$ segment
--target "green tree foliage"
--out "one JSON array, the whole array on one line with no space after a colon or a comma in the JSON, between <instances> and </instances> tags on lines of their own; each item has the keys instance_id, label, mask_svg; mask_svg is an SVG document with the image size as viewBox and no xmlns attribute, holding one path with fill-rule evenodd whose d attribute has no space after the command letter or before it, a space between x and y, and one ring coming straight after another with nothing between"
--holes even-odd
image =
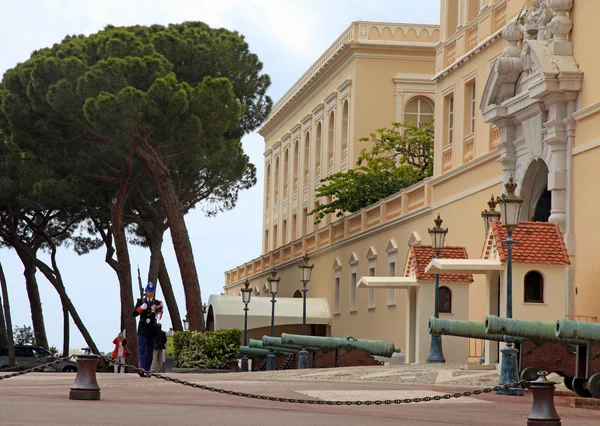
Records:
<instances>
[{"instance_id":1,"label":"green tree foliage","mask_svg":"<svg viewBox=\"0 0 600 426\"><path fill-rule=\"evenodd\" d=\"M333 202L320 205L310 212L314 217L315 223L319 223L327 214L334 214L339 217L347 212L352 213L383 199L432 175L433 169L433 144L434 132L433 121L418 126L408 123L393 123L391 128L378 129L367 138L361 138L360 142L371 142L372 148L362 150L357 162L357 167L344 172L335 173L321 180L321 185L315 190L315 197L332 197Z\"/></svg>"},{"instance_id":2,"label":"green tree foliage","mask_svg":"<svg viewBox=\"0 0 600 426\"><path fill-rule=\"evenodd\" d=\"M104 224L110 220L118 259L125 259L118 272L122 287L131 287L131 275L124 234L126 214L137 213L137 205L130 203L129 197L142 186L140 193L150 204L159 200L168 221L184 287L191 329L201 329L203 324L198 278L183 213L198 203L203 203L208 214L232 208L237 200L238 192L256 184L255 169L242 149L241 137L259 126L269 113L272 103L266 94L270 81L256 55L251 53L242 35L223 29L213 29L200 22L187 22L182 24L163 26L106 27L102 32L88 36L68 36L59 44L33 52L30 59L7 72L0 86L0 130L9 142L34 155L60 175L84 178L82 185L98 185L104 188L99 198L85 196L85 191L74 191L97 213L104 208ZM143 183L146 178L151 178L153 188Z\"/></svg>"},{"instance_id":3,"label":"green tree foliage","mask_svg":"<svg viewBox=\"0 0 600 426\"><path fill-rule=\"evenodd\" d=\"M25 325L21 327L17 326L14 327L14 341L15 345L35 345L36 343L34 334L33 329L29 326Z\"/></svg>"}]
</instances>

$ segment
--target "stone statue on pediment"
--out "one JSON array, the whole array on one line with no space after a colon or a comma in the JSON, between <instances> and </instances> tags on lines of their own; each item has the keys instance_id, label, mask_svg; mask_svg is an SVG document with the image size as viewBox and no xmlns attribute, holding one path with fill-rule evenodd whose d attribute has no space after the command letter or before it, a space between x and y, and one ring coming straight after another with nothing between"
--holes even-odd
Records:
<instances>
[{"instance_id":1,"label":"stone statue on pediment","mask_svg":"<svg viewBox=\"0 0 600 426\"><path fill-rule=\"evenodd\" d=\"M527 11L525 15L525 35L527 39L531 39L535 37L539 30L539 23L542 12L541 7L541 0L532 0L532 6L531 10Z\"/></svg>"},{"instance_id":2,"label":"stone statue on pediment","mask_svg":"<svg viewBox=\"0 0 600 426\"><path fill-rule=\"evenodd\" d=\"M540 6L538 20L538 30L537 39L541 41L547 41L550 37L550 32L548 28L548 23L552 20L554 16L554 12L550 8L547 1L543 0L544 1L540 1Z\"/></svg>"}]
</instances>

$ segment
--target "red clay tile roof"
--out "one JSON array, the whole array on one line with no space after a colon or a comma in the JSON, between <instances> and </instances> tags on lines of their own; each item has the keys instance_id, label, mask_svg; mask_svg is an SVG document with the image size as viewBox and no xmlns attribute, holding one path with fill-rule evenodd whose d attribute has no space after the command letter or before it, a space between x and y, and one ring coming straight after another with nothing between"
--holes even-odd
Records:
<instances>
[{"instance_id":1,"label":"red clay tile roof","mask_svg":"<svg viewBox=\"0 0 600 426\"><path fill-rule=\"evenodd\" d=\"M435 256L435 250L430 246L417 245L419 246L409 246L409 265L414 266L415 273L418 280L428 280L432 281L436 278L434 274L425 274L425 270L428 265ZM440 258L444 259L468 259L467 251L464 247L448 246L440 250ZM463 282L473 282L473 276L470 274L440 274L440 280L446 281ZM405 276L408 276L411 268L407 265Z\"/></svg>"},{"instance_id":2,"label":"red clay tile roof","mask_svg":"<svg viewBox=\"0 0 600 426\"><path fill-rule=\"evenodd\" d=\"M513 246L513 262L517 263L538 264L563 265L570 264L569 256L558 224L549 222L532 222L526 221L520 223L518 227L513 230L513 239L518 243ZM501 262L506 262L507 256L507 247L503 243L507 237L507 229L499 222L493 222L491 226L491 233L493 234L494 244L500 256ZM489 251L484 257L489 257Z\"/></svg>"}]
</instances>

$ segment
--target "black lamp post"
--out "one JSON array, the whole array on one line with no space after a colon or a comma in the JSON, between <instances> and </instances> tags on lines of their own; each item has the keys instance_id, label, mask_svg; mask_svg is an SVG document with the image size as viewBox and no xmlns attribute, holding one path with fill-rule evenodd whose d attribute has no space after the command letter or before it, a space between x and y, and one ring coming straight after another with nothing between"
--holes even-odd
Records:
<instances>
[{"instance_id":1,"label":"black lamp post","mask_svg":"<svg viewBox=\"0 0 600 426\"><path fill-rule=\"evenodd\" d=\"M495 210L498 203L492 194L490 201L487 202L489 210L485 210L481 213L484 223L484 228L486 237L490 227L493 222L501 220L501 213ZM484 364L485 360L485 339L484 342L482 352L480 359L480 364Z\"/></svg>"},{"instance_id":2,"label":"black lamp post","mask_svg":"<svg viewBox=\"0 0 600 426\"><path fill-rule=\"evenodd\" d=\"M507 230L507 238L504 242L507 246L507 280L506 289L507 293L506 308L506 318L512 318L512 246L516 243L512 238L513 229L518 226L523 199L515 195L516 184L511 176L509 180L505 185L506 193L496 199L500 205L503 225ZM504 385L517 382L519 381L517 370L517 358L518 350L513 345L511 336L503 336L507 346L502 351L501 371L499 385ZM497 394L504 395L523 395L523 390L519 387L504 389L497 390Z\"/></svg>"},{"instance_id":3,"label":"black lamp post","mask_svg":"<svg viewBox=\"0 0 600 426\"><path fill-rule=\"evenodd\" d=\"M436 226L433 228L428 229L432 242L432 248L435 249L435 258L439 259L440 250L444 247L445 239L448 230L441 227L443 221L438 213L437 219L434 221ZM445 363L443 352L441 335L432 335L431 338L430 350L426 362L429 363ZM434 317L439 319L439 275L437 272L435 275L434 302Z\"/></svg>"},{"instance_id":4,"label":"black lamp post","mask_svg":"<svg viewBox=\"0 0 600 426\"><path fill-rule=\"evenodd\" d=\"M247 279L244 283L245 287L241 289L242 295L242 300L244 304L245 317L244 326L244 346L247 346L247 323L248 305L251 299L252 289L248 287L250 286L250 283ZM245 354L242 358L241 369L242 372L248 372L248 358Z\"/></svg>"},{"instance_id":5,"label":"black lamp post","mask_svg":"<svg viewBox=\"0 0 600 426\"><path fill-rule=\"evenodd\" d=\"M276 301L275 298L278 291L278 286L281 279L276 277L277 272L274 268L271 272L271 276L267 278L269 291L271 293L272 297L271 301L272 305L271 324L271 330L270 335L274 337L274 323L275 305ZM266 369L270 371L271 370L275 370L275 360L276 356L270 348L267 358L267 362Z\"/></svg>"},{"instance_id":6,"label":"black lamp post","mask_svg":"<svg viewBox=\"0 0 600 426\"><path fill-rule=\"evenodd\" d=\"M309 257L307 253L303 258L303 261L300 263L299 268L301 277L301 281L303 284L302 293L303 291L303 314L302 331L302 335L305 336L306 334L306 300L307 284L310 280L311 272L315 264L309 265ZM308 368L308 353L303 346L299 353L299 357L298 368L303 369Z\"/></svg>"}]
</instances>

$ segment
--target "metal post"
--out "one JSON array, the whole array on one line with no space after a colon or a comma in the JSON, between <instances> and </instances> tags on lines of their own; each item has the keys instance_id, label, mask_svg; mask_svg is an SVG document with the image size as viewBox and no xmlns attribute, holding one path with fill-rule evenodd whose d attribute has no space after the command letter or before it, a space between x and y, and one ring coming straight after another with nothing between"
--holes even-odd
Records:
<instances>
[{"instance_id":1,"label":"metal post","mask_svg":"<svg viewBox=\"0 0 600 426\"><path fill-rule=\"evenodd\" d=\"M100 359L99 356L91 354L91 350L88 348L84 348L85 354L76 356L77 364L77 375L73 384L70 389L69 399L78 400L100 400L100 388L97 382L96 373L96 368Z\"/></svg>"},{"instance_id":2,"label":"metal post","mask_svg":"<svg viewBox=\"0 0 600 426\"><path fill-rule=\"evenodd\" d=\"M442 341L441 335L431 335L430 351L426 361L428 363L445 363L445 359L443 354ZM439 319L439 274L435 274L434 299L434 317ZM439 260L439 249L436 249L436 253L435 258Z\"/></svg>"},{"instance_id":3,"label":"metal post","mask_svg":"<svg viewBox=\"0 0 600 426\"><path fill-rule=\"evenodd\" d=\"M561 419L556 410L554 402L555 383L547 380L546 377L548 373L544 371L539 371L537 380L529 382L527 386L532 390L533 396L533 402L531 411L528 416L527 426L539 425L556 426L561 426Z\"/></svg>"},{"instance_id":4,"label":"metal post","mask_svg":"<svg viewBox=\"0 0 600 426\"><path fill-rule=\"evenodd\" d=\"M302 331L302 335L305 336L306 334L306 292L308 291L306 287L306 281L303 281L303 290L302 288L303 296L303 314ZM308 368L308 353L304 347L303 347L299 353L299 357L298 368L303 369Z\"/></svg>"},{"instance_id":5,"label":"metal post","mask_svg":"<svg viewBox=\"0 0 600 426\"><path fill-rule=\"evenodd\" d=\"M499 383L500 386L518 382L519 380L517 369L517 360L518 350L513 345L513 340L511 336L504 336L504 339L507 344L505 348L501 350L502 356L501 367L501 371ZM506 318L512 318L512 247L515 242L512 238L512 228L507 226L507 238L504 243L507 245L507 295ZM523 390L519 387L516 387L507 389L503 388L495 392L500 395L513 395L520 396L524 395Z\"/></svg>"},{"instance_id":6,"label":"metal post","mask_svg":"<svg viewBox=\"0 0 600 426\"><path fill-rule=\"evenodd\" d=\"M276 357L272 350L270 348L267 358L266 370L270 371L275 370L275 361ZM271 303L272 303L271 326L270 334L273 338L274 334L274 321L275 305L276 301L275 298L275 294L272 294L272 298Z\"/></svg>"},{"instance_id":7,"label":"metal post","mask_svg":"<svg viewBox=\"0 0 600 426\"><path fill-rule=\"evenodd\" d=\"M247 320L249 307L248 309L248 303L245 303L244 311L245 311L244 332L244 346L247 346ZM247 372L249 371L248 362L248 358L245 354L242 358L241 367L241 371L243 372Z\"/></svg>"},{"instance_id":8,"label":"metal post","mask_svg":"<svg viewBox=\"0 0 600 426\"><path fill-rule=\"evenodd\" d=\"M483 340L483 347L479 362L480 364L484 364L485 362L485 340Z\"/></svg>"}]
</instances>

